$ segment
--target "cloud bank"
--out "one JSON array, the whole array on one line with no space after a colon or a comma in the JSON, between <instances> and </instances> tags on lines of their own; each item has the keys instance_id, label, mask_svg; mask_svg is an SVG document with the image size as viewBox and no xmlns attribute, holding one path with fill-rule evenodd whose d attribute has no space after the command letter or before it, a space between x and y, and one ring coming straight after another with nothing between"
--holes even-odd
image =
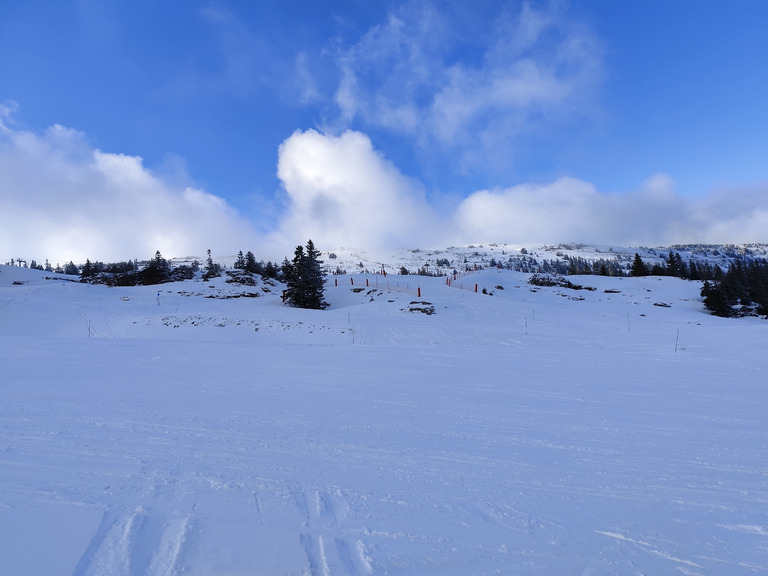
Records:
<instances>
[{"instance_id":1,"label":"cloud bank","mask_svg":"<svg viewBox=\"0 0 768 576\"><path fill-rule=\"evenodd\" d=\"M38 136L30 131L13 129L0 117L0 257L5 262L11 258L48 259L52 264L86 260L115 261L151 257L157 249L169 257L204 253L207 248L219 253L231 253L245 238L255 238L254 230L224 200L197 188L173 186L148 170L139 157L108 153L92 148L82 133L56 124Z\"/></svg>"},{"instance_id":2,"label":"cloud bank","mask_svg":"<svg viewBox=\"0 0 768 576\"><path fill-rule=\"evenodd\" d=\"M287 212L280 225L281 235L311 237L321 247L441 247L478 242L553 242L570 241L623 245L666 245L678 243L733 243L768 242L768 182L745 189L723 190L701 198L691 199L675 193L673 180L664 174L653 175L636 190L621 194L603 194L590 183L574 178L562 178L547 184L522 184L506 188L476 191L459 202L451 213L439 215L426 201L420 184L406 177L374 148L369 138L360 132L347 131L339 136L310 131L293 133L280 147L278 172L288 199Z\"/></svg>"},{"instance_id":3,"label":"cloud bank","mask_svg":"<svg viewBox=\"0 0 768 576\"><path fill-rule=\"evenodd\" d=\"M82 133L56 124L40 135L0 123L0 259L23 258L62 264L67 261L145 259L159 249L167 258L203 254L208 247L221 256L251 249L260 257L279 260L310 237L322 251L337 248L426 248L479 242L526 243L572 241L630 246L682 243L733 243L768 242L768 182L737 189L722 189L695 200L675 193L673 180L663 174L653 175L635 191L609 195L578 178L562 178L550 183L525 183L509 187L475 191L440 213L428 200L420 182L407 176L377 150L368 136L355 130L331 135L313 130L295 132L279 147L277 174L282 183L285 201L270 231L258 232L223 199L197 188L177 186L148 170L139 157L103 152L91 146Z\"/></svg>"}]
</instances>

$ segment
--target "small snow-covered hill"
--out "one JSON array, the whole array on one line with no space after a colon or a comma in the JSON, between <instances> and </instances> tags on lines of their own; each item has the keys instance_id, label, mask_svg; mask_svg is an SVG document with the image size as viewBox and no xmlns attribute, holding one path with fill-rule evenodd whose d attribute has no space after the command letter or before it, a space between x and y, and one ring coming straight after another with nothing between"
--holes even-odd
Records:
<instances>
[{"instance_id":1,"label":"small snow-covered hill","mask_svg":"<svg viewBox=\"0 0 768 576\"><path fill-rule=\"evenodd\" d=\"M34 270L0 266L0 552L3 573L51 576L213 574L287 575L660 574L755 574L768 571L765 465L768 398L765 389L765 319L718 319L703 311L698 283L671 278L568 277L581 288L531 286L528 273L488 267L489 256L551 258L568 248L474 246L449 251L376 254L339 250L325 261L350 273L327 278L325 311L297 310L281 304L281 284L259 280L254 287L227 282L227 277L142 287L108 288ZM448 277L402 276L391 272L449 260L449 267L466 259L471 271Z\"/></svg>"}]
</instances>

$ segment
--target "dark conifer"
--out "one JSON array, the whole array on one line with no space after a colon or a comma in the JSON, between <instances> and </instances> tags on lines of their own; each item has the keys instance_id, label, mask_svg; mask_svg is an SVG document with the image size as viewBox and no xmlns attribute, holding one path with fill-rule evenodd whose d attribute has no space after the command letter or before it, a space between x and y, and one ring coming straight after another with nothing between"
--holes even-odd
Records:
<instances>
[{"instance_id":1,"label":"dark conifer","mask_svg":"<svg viewBox=\"0 0 768 576\"><path fill-rule=\"evenodd\" d=\"M638 253L636 253L634 259L630 275L640 277L649 275L648 269Z\"/></svg>"},{"instance_id":2,"label":"dark conifer","mask_svg":"<svg viewBox=\"0 0 768 576\"><path fill-rule=\"evenodd\" d=\"M171 271L169 262L163 258L159 250L157 250L155 256L149 263L145 269L141 271L140 278L140 283L146 285L152 285L167 282L170 278L170 273Z\"/></svg>"},{"instance_id":3,"label":"dark conifer","mask_svg":"<svg viewBox=\"0 0 768 576\"><path fill-rule=\"evenodd\" d=\"M295 307L313 309L323 309L328 306L323 297L324 290L325 273L322 267L322 262L319 258L320 254L310 239L306 246L306 250L300 245L296 247L293 260L289 262L285 260L282 267L285 282L287 287L284 293L285 302Z\"/></svg>"},{"instance_id":4,"label":"dark conifer","mask_svg":"<svg viewBox=\"0 0 768 576\"><path fill-rule=\"evenodd\" d=\"M221 275L221 266L217 263L212 260L211 250L209 248L207 251L207 258L206 262L205 271L203 275L203 279L207 280Z\"/></svg>"},{"instance_id":5,"label":"dark conifer","mask_svg":"<svg viewBox=\"0 0 768 576\"><path fill-rule=\"evenodd\" d=\"M247 251L245 258L245 270L249 272L254 274L263 272L263 267L256 260L254 255L251 251Z\"/></svg>"},{"instance_id":6,"label":"dark conifer","mask_svg":"<svg viewBox=\"0 0 768 576\"><path fill-rule=\"evenodd\" d=\"M89 259L86 259L86 262L82 269L80 273L81 279L83 282L87 282L88 279L95 274L92 264Z\"/></svg>"},{"instance_id":7,"label":"dark conifer","mask_svg":"<svg viewBox=\"0 0 768 576\"><path fill-rule=\"evenodd\" d=\"M730 317L734 315L734 310L729 304L725 294L720 285L710 283L709 281L705 281L701 290L704 305L712 314L723 317Z\"/></svg>"}]
</instances>

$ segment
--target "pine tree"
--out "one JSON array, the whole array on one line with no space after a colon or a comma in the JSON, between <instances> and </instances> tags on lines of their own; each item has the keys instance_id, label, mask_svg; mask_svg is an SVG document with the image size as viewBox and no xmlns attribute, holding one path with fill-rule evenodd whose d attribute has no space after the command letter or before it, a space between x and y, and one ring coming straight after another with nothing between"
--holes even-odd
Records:
<instances>
[{"instance_id":1,"label":"pine tree","mask_svg":"<svg viewBox=\"0 0 768 576\"><path fill-rule=\"evenodd\" d=\"M241 270L246 268L246 261L242 251L239 251L235 262L233 266L236 269L241 269Z\"/></svg>"},{"instance_id":2,"label":"pine tree","mask_svg":"<svg viewBox=\"0 0 768 576\"><path fill-rule=\"evenodd\" d=\"M648 269L638 253L636 252L631 271L631 275L639 277L644 276L648 276Z\"/></svg>"},{"instance_id":3,"label":"pine tree","mask_svg":"<svg viewBox=\"0 0 768 576\"><path fill-rule=\"evenodd\" d=\"M262 273L263 266L260 266L256 260L254 255L251 251L247 251L245 258L245 271L252 273Z\"/></svg>"},{"instance_id":4,"label":"pine tree","mask_svg":"<svg viewBox=\"0 0 768 576\"><path fill-rule=\"evenodd\" d=\"M283 301L291 305L298 307L303 307L300 305L301 299L301 286L299 272L301 262L305 259L303 246L299 245L295 249L293 261L288 261L287 256L283 262L281 268L283 280L287 286L283 294Z\"/></svg>"},{"instance_id":5,"label":"pine tree","mask_svg":"<svg viewBox=\"0 0 768 576\"><path fill-rule=\"evenodd\" d=\"M153 285L167 282L170 278L170 274L171 270L169 262L163 258L159 250L158 250L153 258L149 263L145 269L140 272L140 283L144 285Z\"/></svg>"},{"instance_id":6,"label":"pine tree","mask_svg":"<svg viewBox=\"0 0 768 576\"><path fill-rule=\"evenodd\" d=\"M713 315L724 317L731 317L735 314L731 305L730 305L721 285L715 284L705 281L702 286L701 293L704 305Z\"/></svg>"},{"instance_id":7,"label":"pine tree","mask_svg":"<svg viewBox=\"0 0 768 576\"><path fill-rule=\"evenodd\" d=\"M324 296L325 272L323 268L323 261L319 259L321 254L315 247L311 239L306 243L306 258L303 272L305 276L306 292L307 301L306 299L307 308L316 309L323 309L327 307Z\"/></svg>"},{"instance_id":8,"label":"pine tree","mask_svg":"<svg viewBox=\"0 0 768 576\"><path fill-rule=\"evenodd\" d=\"M688 276L690 280L701 280L701 274L696 264L692 258L690 261L688 267L689 272Z\"/></svg>"},{"instance_id":9,"label":"pine tree","mask_svg":"<svg viewBox=\"0 0 768 576\"><path fill-rule=\"evenodd\" d=\"M667 270L669 276L677 276L678 271L677 268L677 261L671 249L668 254L667 261Z\"/></svg>"},{"instance_id":10,"label":"pine tree","mask_svg":"<svg viewBox=\"0 0 768 576\"><path fill-rule=\"evenodd\" d=\"M264 267L263 271L263 275L269 278L278 278L279 270L278 266L270 261L268 261Z\"/></svg>"},{"instance_id":11,"label":"pine tree","mask_svg":"<svg viewBox=\"0 0 768 576\"><path fill-rule=\"evenodd\" d=\"M757 313L764 315L768 313L768 266L765 262L751 261L748 272L749 290L749 295L756 308Z\"/></svg>"},{"instance_id":12,"label":"pine tree","mask_svg":"<svg viewBox=\"0 0 768 576\"><path fill-rule=\"evenodd\" d=\"M95 273L93 266L89 259L86 259L86 262L82 269L80 273L81 281L86 282L88 278L92 277Z\"/></svg>"},{"instance_id":13,"label":"pine tree","mask_svg":"<svg viewBox=\"0 0 768 576\"><path fill-rule=\"evenodd\" d=\"M211 278L218 277L221 275L221 266L217 263L213 262L210 248L207 251L207 258L206 262L205 271L203 275L203 279L207 280Z\"/></svg>"},{"instance_id":14,"label":"pine tree","mask_svg":"<svg viewBox=\"0 0 768 576\"><path fill-rule=\"evenodd\" d=\"M283 265L284 280L287 286L284 295L285 302L295 307L311 309L323 309L327 307L324 297L325 272L322 267L323 262L319 259L320 253L309 239L306 245L306 250L300 245L296 247L292 262L285 261Z\"/></svg>"},{"instance_id":15,"label":"pine tree","mask_svg":"<svg viewBox=\"0 0 768 576\"><path fill-rule=\"evenodd\" d=\"M681 278L689 278L690 271L688 267L684 261L679 253L675 253L676 266L677 273L676 275Z\"/></svg>"}]
</instances>

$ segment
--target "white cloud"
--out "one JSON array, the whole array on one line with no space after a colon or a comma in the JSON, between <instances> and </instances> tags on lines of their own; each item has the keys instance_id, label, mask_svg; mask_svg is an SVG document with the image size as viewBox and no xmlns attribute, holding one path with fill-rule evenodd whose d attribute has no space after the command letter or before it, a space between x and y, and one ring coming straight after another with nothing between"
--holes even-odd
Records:
<instances>
[{"instance_id":1,"label":"white cloud","mask_svg":"<svg viewBox=\"0 0 768 576\"><path fill-rule=\"evenodd\" d=\"M150 258L158 249L167 257L203 254L208 247L218 254L229 254L255 240L255 234L249 225L222 199L195 188L173 186L148 170L139 157L102 152L91 147L82 133L56 125L41 135L11 127L7 119L0 121L0 258L3 262L16 257L62 263L69 260L82 261L86 258L105 261Z\"/></svg>"},{"instance_id":2,"label":"white cloud","mask_svg":"<svg viewBox=\"0 0 768 576\"><path fill-rule=\"evenodd\" d=\"M589 182L565 177L548 184L522 184L506 188L476 191L442 214L427 202L422 184L406 176L376 149L366 134L349 130L336 136L311 130L294 132L279 148L278 175L283 184L286 202L271 231L260 236L225 200L196 188L172 183L185 178L164 179L145 167L140 157L103 152L92 147L82 133L56 124L41 135L13 127L7 105L0 116L0 262L19 257L54 263L91 260L113 261L151 257L157 249L167 257L203 254L210 247L216 255L231 255L240 249L252 249L263 259L280 259L310 237L323 251L341 247L370 248L444 247L453 244L484 242L547 242L574 241L631 246L682 243L727 243L768 242L768 182L746 187L724 189L699 199L677 195L672 178L663 174L653 175L637 190L622 194L604 194Z\"/></svg>"},{"instance_id":3,"label":"white cloud","mask_svg":"<svg viewBox=\"0 0 768 576\"><path fill-rule=\"evenodd\" d=\"M674 192L674 183L668 175L658 174L648 179L639 190L623 194L607 194L599 192L592 184L573 178L563 178L546 185L525 184L492 191L478 191L466 198L457 209L455 229L460 230L460 242L494 241L499 242L547 242L574 241L631 246L644 245L666 245L680 243L735 243L768 242L768 183L756 187L749 193L734 191L696 199L682 197Z\"/></svg>"},{"instance_id":4,"label":"white cloud","mask_svg":"<svg viewBox=\"0 0 768 576\"><path fill-rule=\"evenodd\" d=\"M684 243L768 242L768 183L731 196L724 193L698 199L687 198L675 193L673 180L666 174L654 174L636 190L621 194L603 194L593 184L574 178L563 178L548 184L523 184L503 189L476 191L461 201L452 213L442 217L425 201L421 186L404 175L376 151L367 135L351 131L335 136L310 131L294 133L280 148L278 175L283 182L289 202L279 230L282 240L311 237L320 247L437 247L478 242L547 242L574 241L632 246Z\"/></svg>"},{"instance_id":5,"label":"white cloud","mask_svg":"<svg viewBox=\"0 0 768 576\"><path fill-rule=\"evenodd\" d=\"M719 190L712 194L695 200L692 204L689 227L693 230L705 230L707 242L720 243L768 242L768 181L750 186L732 186Z\"/></svg>"},{"instance_id":6,"label":"white cloud","mask_svg":"<svg viewBox=\"0 0 768 576\"><path fill-rule=\"evenodd\" d=\"M510 167L520 135L533 128L540 132L560 126L561 120L593 114L595 90L602 76L601 51L591 32L552 6L538 8L526 3L515 13L502 10L491 29L474 27L461 7L435 9L431 4L419 3L403 6L383 23L372 27L353 46L341 51L336 61L341 74L334 100L340 112L339 125L348 128L356 123L414 136L423 153L435 150L438 157L448 154L461 161L453 166L465 169Z\"/></svg>"},{"instance_id":7,"label":"white cloud","mask_svg":"<svg viewBox=\"0 0 768 576\"><path fill-rule=\"evenodd\" d=\"M320 96L315 80L310 71L308 61L308 57L306 52L301 52L296 57L294 64L294 87L299 95L299 99L302 104L309 104L318 101Z\"/></svg>"},{"instance_id":8,"label":"white cloud","mask_svg":"<svg viewBox=\"0 0 768 576\"><path fill-rule=\"evenodd\" d=\"M287 212L276 235L284 243L301 239L312 238L316 245L332 247L403 247L429 241L435 236L435 218L428 206L418 183L406 177L390 162L374 149L368 137L360 132L348 131L338 136L322 134L313 130L297 131L282 144L279 151L278 173L287 194L288 202Z\"/></svg>"},{"instance_id":9,"label":"white cloud","mask_svg":"<svg viewBox=\"0 0 768 576\"><path fill-rule=\"evenodd\" d=\"M371 28L352 46L340 52L336 59L341 78L334 98L341 114L341 122L346 125L358 120L370 125L386 127L397 132L410 134L421 128L422 123L417 117L424 115L424 108L441 84L445 66L442 61L443 40L446 36L445 22L441 14L428 4L420 4L417 9L407 8L400 14L389 14L387 21Z\"/></svg>"}]
</instances>

